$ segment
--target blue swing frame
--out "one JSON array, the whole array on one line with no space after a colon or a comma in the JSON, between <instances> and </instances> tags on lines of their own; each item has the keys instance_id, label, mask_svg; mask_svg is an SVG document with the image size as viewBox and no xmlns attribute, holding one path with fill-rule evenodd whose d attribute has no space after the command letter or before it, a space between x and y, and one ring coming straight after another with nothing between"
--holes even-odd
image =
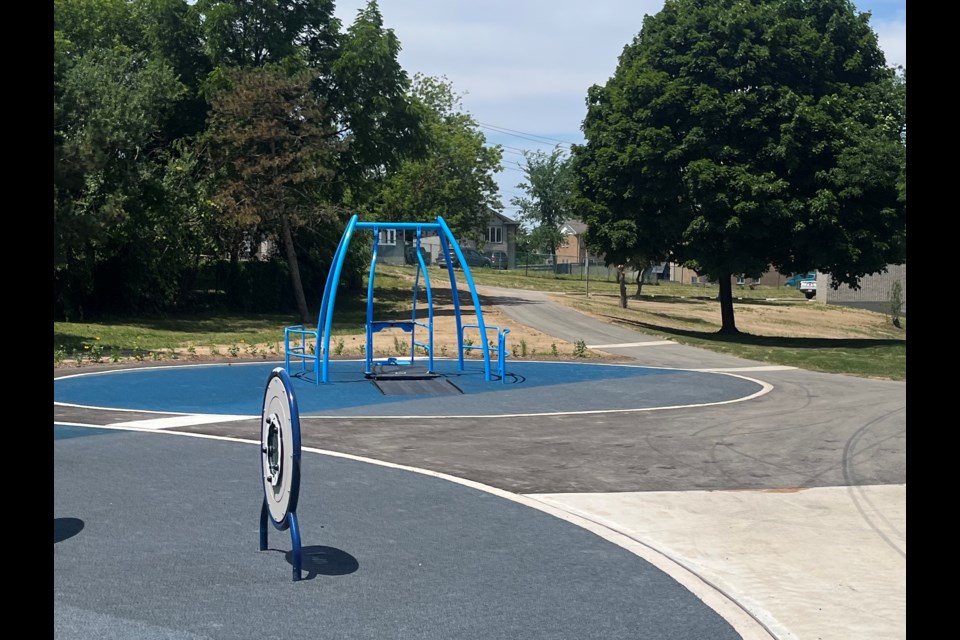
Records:
<instances>
[{"instance_id":1,"label":"blue swing frame","mask_svg":"<svg viewBox=\"0 0 960 640\"><path fill-rule=\"evenodd\" d=\"M497 347L491 346L486 338L488 329L484 321L480 302L469 266L447 223L439 215L434 222L378 222L360 221L358 215L353 215L348 222L333 258L326 282L316 330L300 325L285 326L285 369L291 375L302 375L311 369L316 385L330 382L329 355L333 313L344 262L354 232L360 228L373 231L374 241L368 283L366 327L366 354L365 373L369 376L374 368L372 334L387 328L398 328L411 333L411 356L409 362L401 362L393 358L381 362L385 364L413 364L418 346L427 351L428 371L434 371L433 326L433 299L430 278L420 250L420 241L423 230L437 230L444 255L456 254L471 295L477 322L465 326L462 321L457 282L452 260L447 260L446 266L450 282L457 330L458 370L464 371L464 352L468 348L482 351L485 381L492 381L490 352L498 352L497 372L504 381L505 337L509 330L490 326L498 335ZM417 241L416 251L417 269L413 290L414 300L411 320L377 321L373 319L373 297L380 230L415 230ZM428 318L426 323L418 320L416 304L421 271L427 296ZM481 345L464 347L463 329L476 327L482 336ZM416 342L416 327L426 328L428 332L427 342ZM291 360L299 362L299 371L294 372L291 367Z\"/></svg>"}]
</instances>

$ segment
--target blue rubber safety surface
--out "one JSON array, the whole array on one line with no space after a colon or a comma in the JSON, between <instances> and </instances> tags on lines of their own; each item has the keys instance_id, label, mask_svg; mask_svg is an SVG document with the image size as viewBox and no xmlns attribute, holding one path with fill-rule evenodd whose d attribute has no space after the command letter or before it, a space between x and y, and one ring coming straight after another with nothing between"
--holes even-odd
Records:
<instances>
[{"instance_id":1,"label":"blue rubber safety surface","mask_svg":"<svg viewBox=\"0 0 960 640\"><path fill-rule=\"evenodd\" d=\"M435 360L435 370L463 391L460 395L428 396L384 395L371 380L364 378L364 361L342 360L330 361L330 383L314 384L312 372L294 375L292 380L301 416L371 416L477 416L632 410L730 402L756 394L764 388L759 382L739 375L637 366L570 362L508 362L506 379L501 382L495 375L487 382L481 362L467 361L464 371L458 371L456 360ZM61 377L54 380L54 402L87 406L161 412L260 416L265 382L271 370L283 363L258 362L141 368Z\"/></svg>"}]
</instances>

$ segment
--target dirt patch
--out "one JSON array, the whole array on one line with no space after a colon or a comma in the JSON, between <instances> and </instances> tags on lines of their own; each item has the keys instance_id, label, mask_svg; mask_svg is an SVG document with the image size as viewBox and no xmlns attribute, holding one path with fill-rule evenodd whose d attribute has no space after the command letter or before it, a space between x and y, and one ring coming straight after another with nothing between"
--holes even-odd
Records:
<instances>
[{"instance_id":1,"label":"dirt patch","mask_svg":"<svg viewBox=\"0 0 960 640\"><path fill-rule=\"evenodd\" d=\"M876 312L837 305L829 305L812 300L778 299L735 299L734 306L735 325L740 332L758 336L812 338L829 338L906 339L906 330L896 328L888 316ZM640 331L644 325L654 329L681 329L711 333L718 331L722 325L720 303L714 299L665 297L659 300L654 296L645 296L639 300L630 298L627 309L618 309L616 296L594 295L589 298L583 295L554 295L553 300L611 323L618 318L637 324Z\"/></svg>"}]
</instances>

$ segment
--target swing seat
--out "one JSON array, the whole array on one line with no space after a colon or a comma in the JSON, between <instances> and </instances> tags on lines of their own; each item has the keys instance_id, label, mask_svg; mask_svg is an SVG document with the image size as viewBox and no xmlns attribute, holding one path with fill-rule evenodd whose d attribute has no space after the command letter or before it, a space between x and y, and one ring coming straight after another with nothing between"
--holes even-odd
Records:
<instances>
[{"instance_id":1,"label":"swing seat","mask_svg":"<svg viewBox=\"0 0 960 640\"><path fill-rule=\"evenodd\" d=\"M375 363L371 367L371 371L365 374L366 378L373 380L424 380L440 377L440 374L430 371L426 366L411 364L407 361L402 361L395 358L388 358L387 360Z\"/></svg>"}]
</instances>

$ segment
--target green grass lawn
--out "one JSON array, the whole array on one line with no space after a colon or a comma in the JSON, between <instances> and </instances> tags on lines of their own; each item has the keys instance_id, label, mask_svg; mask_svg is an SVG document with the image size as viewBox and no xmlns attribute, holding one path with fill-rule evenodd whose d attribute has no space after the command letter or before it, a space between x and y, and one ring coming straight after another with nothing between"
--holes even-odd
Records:
<instances>
[{"instance_id":1,"label":"green grass lawn","mask_svg":"<svg viewBox=\"0 0 960 640\"><path fill-rule=\"evenodd\" d=\"M743 334L729 336L718 334L718 324L684 315L691 305L703 305L719 313L717 286L668 283L643 285L642 293L645 300L676 303L676 312L647 313L642 302L632 299L637 287L630 282L627 291L632 300L625 311L617 308L618 284L613 281L547 274L525 275L522 270L502 271L474 270L474 281L479 285L526 289L566 294L560 299L570 307L652 334L685 344L761 362L850 375L906 380L906 334L904 317L899 330L877 313L876 329L867 334L848 338L810 337L810 327L789 326L789 312L784 319L787 337ZM219 313L168 318L114 318L88 322L54 322L54 366L82 362L106 362L132 358L139 360L179 359L199 352L234 357L282 357L284 327L299 323L294 314L231 314ZM413 268L382 266L377 271L376 290L378 310L406 309L411 302ZM802 293L790 287L743 287L734 289L736 314L743 318L760 305L807 304ZM338 296L333 334L362 334L365 320L366 289ZM430 269L431 282L439 298L449 286L444 270ZM834 305L817 305L822 314L817 323L829 323L840 310ZM312 329L319 313L312 309L313 315ZM788 337L791 331L808 337Z\"/></svg>"}]
</instances>

